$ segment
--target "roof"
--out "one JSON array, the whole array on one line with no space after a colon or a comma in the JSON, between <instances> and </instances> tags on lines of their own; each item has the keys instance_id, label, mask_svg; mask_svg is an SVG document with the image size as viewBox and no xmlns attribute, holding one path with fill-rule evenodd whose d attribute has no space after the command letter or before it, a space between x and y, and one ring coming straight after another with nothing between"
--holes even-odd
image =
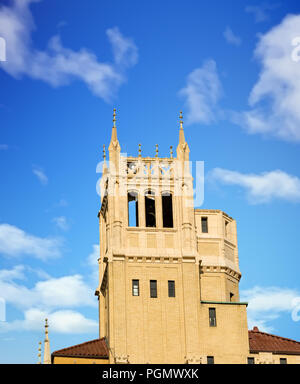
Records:
<instances>
[{"instance_id":1,"label":"roof","mask_svg":"<svg viewBox=\"0 0 300 384\"><path fill-rule=\"evenodd\" d=\"M104 337L79 344L56 351L52 353L52 361L54 357L70 357L85 358L89 358L108 359L109 351Z\"/></svg>"},{"instance_id":2,"label":"roof","mask_svg":"<svg viewBox=\"0 0 300 384\"><path fill-rule=\"evenodd\" d=\"M251 353L266 352L271 352L274 354L283 354L300 355L300 342L299 342L286 338L259 331L258 327L254 327L254 329L249 331L249 347Z\"/></svg>"}]
</instances>

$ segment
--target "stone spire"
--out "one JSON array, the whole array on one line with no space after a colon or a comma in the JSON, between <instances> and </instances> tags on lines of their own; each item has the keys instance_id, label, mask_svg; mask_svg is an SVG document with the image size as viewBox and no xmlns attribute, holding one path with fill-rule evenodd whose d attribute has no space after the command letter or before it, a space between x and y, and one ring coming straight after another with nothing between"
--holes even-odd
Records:
<instances>
[{"instance_id":1,"label":"stone spire","mask_svg":"<svg viewBox=\"0 0 300 384\"><path fill-rule=\"evenodd\" d=\"M120 154L121 148L117 137L116 116L116 110L114 107L113 114L113 123L111 139L108 149L109 151L109 167L112 174L118 174L119 172ZM111 168L113 167L114 169Z\"/></svg>"},{"instance_id":2,"label":"stone spire","mask_svg":"<svg viewBox=\"0 0 300 384\"><path fill-rule=\"evenodd\" d=\"M41 344L43 343L39 342L38 355L38 364L41 364Z\"/></svg>"},{"instance_id":3,"label":"stone spire","mask_svg":"<svg viewBox=\"0 0 300 384\"><path fill-rule=\"evenodd\" d=\"M111 152L111 150L115 149L119 146L120 147L117 136L116 118L116 110L114 107L113 114L113 125L112 130L111 141L109 147L109 152Z\"/></svg>"},{"instance_id":4,"label":"stone spire","mask_svg":"<svg viewBox=\"0 0 300 384\"><path fill-rule=\"evenodd\" d=\"M184 131L183 126L183 120L182 111L180 111L179 119L180 123L179 138L179 142L177 148L177 158L178 160L189 161L189 148L187 143L185 139Z\"/></svg>"},{"instance_id":5,"label":"stone spire","mask_svg":"<svg viewBox=\"0 0 300 384\"><path fill-rule=\"evenodd\" d=\"M183 144L185 143L185 139L183 127L183 120L182 111L180 111L179 119L180 121L180 125L179 140L179 144Z\"/></svg>"},{"instance_id":6,"label":"stone spire","mask_svg":"<svg viewBox=\"0 0 300 384\"><path fill-rule=\"evenodd\" d=\"M44 364L51 364L50 347L48 335L48 320L46 317L45 322L45 333L44 350Z\"/></svg>"}]
</instances>

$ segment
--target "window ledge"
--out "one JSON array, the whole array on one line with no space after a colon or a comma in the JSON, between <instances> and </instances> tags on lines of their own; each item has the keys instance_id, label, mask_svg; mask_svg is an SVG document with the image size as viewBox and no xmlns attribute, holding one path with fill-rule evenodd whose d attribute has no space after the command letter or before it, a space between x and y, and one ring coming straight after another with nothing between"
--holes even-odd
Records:
<instances>
[{"instance_id":1,"label":"window ledge","mask_svg":"<svg viewBox=\"0 0 300 384\"><path fill-rule=\"evenodd\" d=\"M248 302L228 302L212 301L200 301L201 304L216 304L233 305L244 305L248 306Z\"/></svg>"}]
</instances>

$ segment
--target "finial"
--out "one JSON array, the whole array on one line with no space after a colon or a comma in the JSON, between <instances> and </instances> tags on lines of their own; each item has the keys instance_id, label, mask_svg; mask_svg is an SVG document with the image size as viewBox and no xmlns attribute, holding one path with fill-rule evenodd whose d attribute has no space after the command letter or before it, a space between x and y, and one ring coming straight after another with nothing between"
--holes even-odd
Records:
<instances>
[{"instance_id":1,"label":"finial","mask_svg":"<svg viewBox=\"0 0 300 384\"><path fill-rule=\"evenodd\" d=\"M137 145L139 146L138 152L139 158L141 155L141 144Z\"/></svg>"},{"instance_id":2,"label":"finial","mask_svg":"<svg viewBox=\"0 0 300 384\"><path fill-rule=\"evenodd\" d=\"M182 118L183 120L182 111L180 111L180 117L179 115L180 123L180 127L181 131L183 128L183 122Z\"/></svg>"},{"instance_id":3,"label":"finial","mask_svg":"<svg viewBox=\"0 0 300 384\"><path fill-rule=\"evenodd\" d=\"M155 145L156 149L155 151L156 153L155 157L158 157L158 144Z\"/></svg>"},{"instance_id":4,"label":"finial","mask_svg":"<svg viewBox=\"0 0 300 384\"><path fill-rule=\"evenodd\" d=\"M116 108L114 108L113 111L113 127L116 127Z\"/></svg>"},{"instance_id":5,"label":"finial","mask_svg":"<svg viewBox=\"0 0 300 384\"><path fill-rule=\"evenodd\" d=\"M48 320L46 317L45 322L45 333L44 350L44 364L51 364L50 346L49 344L48 333L48 329L49 325L48 324Z\"/></svg>"},{"instance_id":6,"label":"finial","mask_svg":"<svg viewBox=\"0 0 300 384\"><path fill-rule=\"evenodd\" d=\"M170 158L173 158L173 146L170 146Z\"/></svg>"},{"instance_id":7,"label":"finial","mask_svg":"<svg viewBox=\"0 0 300 384\"><path fill-rule=\"evenodd\" d=\"M106 159L106 152L105 145L103 145L103 156L104 162Z\"/></svg>"},{"instance_id":8,"label":"finial","mask_svg":"<svg viewBox=\"0 0 300 384\"><path fill-rule=\"evenodd\" d=\"M42 344L40 340L39 344L38 353L38 364L41 364L41 344Z\"/></svg>"}]
</instances>

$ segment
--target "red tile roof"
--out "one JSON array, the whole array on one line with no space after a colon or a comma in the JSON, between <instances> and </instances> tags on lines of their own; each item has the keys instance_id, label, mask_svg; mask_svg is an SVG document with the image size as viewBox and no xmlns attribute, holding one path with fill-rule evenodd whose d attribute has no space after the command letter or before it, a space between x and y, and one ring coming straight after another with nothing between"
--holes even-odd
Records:
<instances>
[{"instance_id":1,"label":"red tile roof","mask_svg":"<svg viewBox=\"0 0 300 384\"><path fill-rule=\"evenodd\" d=\"M105 338L100 338L102 339L97 339L86 342L76 345L59 350L52 353L52 361L54 357L70 357L85 358L89 358L108 359L109 352L106 343Z\"/></svg>"},{"instance_id":2,"label":"red tile roof","mask_svg":"<svg viewBox=\"0 0 300 384\"><path fill-rule=\"evenodd\" d=\"M249 330L249 347L251 353L266 352L271 352L275 354L285 354L300 355L300 342L274 335L262 332L260 332L258 328L254 326L253 330Z\"/></svg>"}]
</instances>

